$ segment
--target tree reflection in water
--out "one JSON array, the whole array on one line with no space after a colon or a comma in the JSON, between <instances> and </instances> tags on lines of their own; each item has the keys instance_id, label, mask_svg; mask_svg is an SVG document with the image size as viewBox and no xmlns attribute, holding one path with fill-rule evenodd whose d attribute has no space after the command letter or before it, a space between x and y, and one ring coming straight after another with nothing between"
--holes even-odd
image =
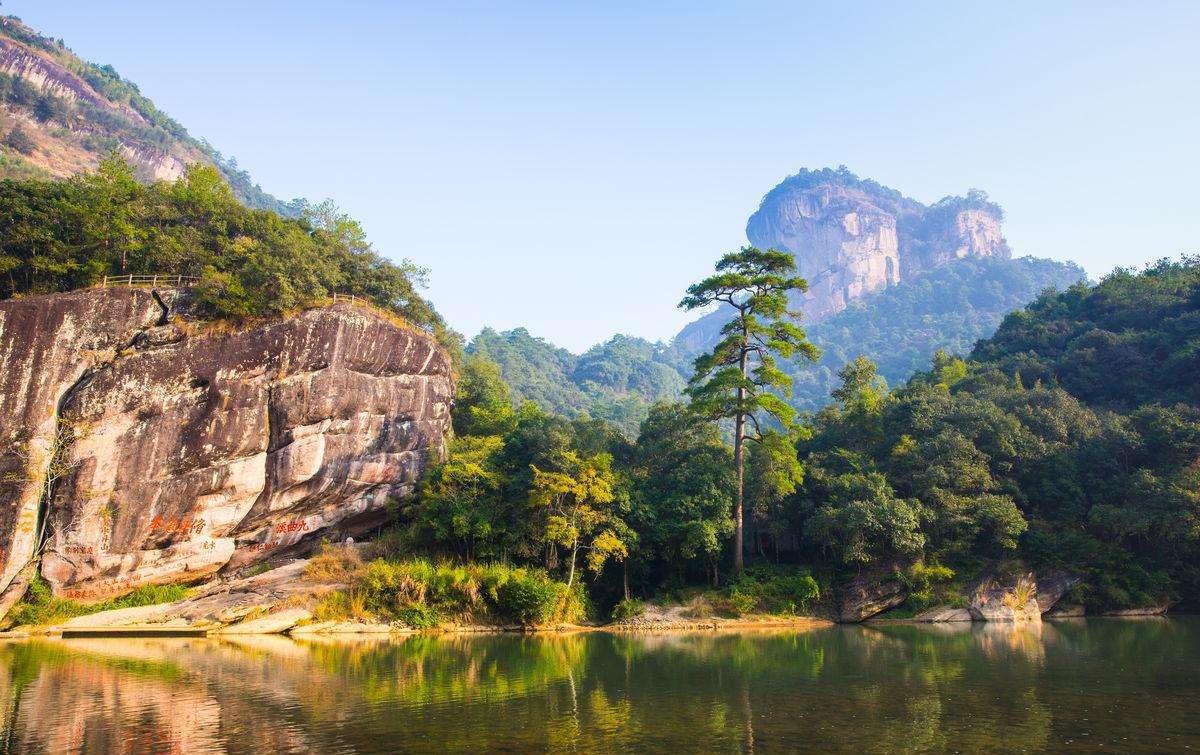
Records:
<instances>
[{"instance_id":1,"label":"tree reflection in water","mask_svg":"<svg viewBox=\"0 0 1200 755\"><path fill-rule=\"evenodd\" d=\"M1094 620L1040 625L999 625L836 627L808 631L648 635L579 634L559 636L416 636L398 640L297 641L284 637L241 637L235 640L151 639L29 641L0 644L3 752L366 752L419 751L771 751L800 748L852 752L972 750L1056 750L1068 747L1175 749L1200 746L1200 726L1194 701L1200 698L1200 623L1190 618L1159 621Z\"/></svg>"}]
</instances>

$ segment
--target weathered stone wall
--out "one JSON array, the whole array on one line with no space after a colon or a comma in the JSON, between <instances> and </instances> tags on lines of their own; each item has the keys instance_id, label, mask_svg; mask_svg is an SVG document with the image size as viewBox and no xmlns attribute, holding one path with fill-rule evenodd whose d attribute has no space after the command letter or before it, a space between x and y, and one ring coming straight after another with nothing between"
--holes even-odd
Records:
<instances>
[{"instance_id":1,"label":"weathered stone wall","mask_svg":"<svg viewBox=\"0 0 1200 755\"><path fill-rule=\"evenodd\" d=\"M128 347L112 354L63 403L60 435L66 435L61 466L68 471L47 508L49 528L41 572L59 593L88 598L125 591L139 584L195 580L229 565L246 565L309 538L352 534L382 521L388 499L408 495L429 458L443 453L453 387L448 356L430 335L358 305L342 304L238 330L202 323L157 324L158 309L145 291L93 290L0 303L0 318L15 307L47 312L76 308L85 331L120 326L111 341ZM82 347L60 335L58 351L43 350L32 373L47 373L41 392L53 399L79 378ZM38 411L34 423L0 403L7 433L53 433L52 413ZM20 331L6 330L3 349L21 351L20 340L51 338L33 314ZM20 395L28 382L17 377L4 384L5 403ZM0 501L33 499L34 493L16 495L0 481ZM125 307L124 320L87 314Z\"/></svg>"}]
</instances>

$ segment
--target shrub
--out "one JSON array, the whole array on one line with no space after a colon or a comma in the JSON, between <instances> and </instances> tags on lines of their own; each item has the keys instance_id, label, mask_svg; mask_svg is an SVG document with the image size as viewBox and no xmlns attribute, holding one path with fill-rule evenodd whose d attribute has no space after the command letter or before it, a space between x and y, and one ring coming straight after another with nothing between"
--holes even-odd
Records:
<instances>
[{"instance_id":1,"label":"shrub","mask_svg":"<svg viewBox=\"0 0 1200 755\"><path fill-rule=\"evenodd\" d=\"M759 604L759 598L747 586L735 587L731 589L726 603L722 607L728 612L738 616L749 613Z\"/></svg>"},{"instance_id":2,"label":"shrub","mask_svg":"<svg viewBox=\"0 0 1200 755\"><path fill-rule=\"evenodd\" d=\"M415 604L401 609L397 612L397 617L411 628L418 629L427 629L436 627L440 622L440 617L436 608L427 605Z\"/></svg>"},{"instance_id":3,"label":"shrub","mask_svg":"<svg viewBox=\"0 0 1200 755\"><path fill-rule=\"evenodd\" d=\"M25 79L21 77L12 77L7 88L6 97L9 102L14 105L28 107L32 107L36 102L38 95L37 89Z\"/></svg>"},{"instance_id":4,"label":"shrub","mask_svg":"<svg viewBox=\"0 0 1200 755\"><path fill-rule=\"evenodd\" d=\"M34 114L37 120L44 123L53 120L65 122L67 113L67 107L64 101L60 98L46 92L39 97L34 107Z\"/></svg>"},{"instance_id":5,"label":"shrub","mask_svg":"<svg viewBox=\"0 0 1200 755\"><path fill-rule=\"evenodd\" d=\"M500 564L435 564L425 559L389 560L376 558L364 564L352 549L326 547L310 562L307 573L317 579L347 583L347 589L328 593L318 604L314 615L322 621L348 618L401 621L415 628L430 628L448 619L485 620L489 618L530 625L562 621L578 621L587 615L587 607L581 586L568 592L566 586L538 570L515 568Z\"/></svg>"},{"instance_id":6,"label":"shrub","mask_svg":"<svg viewBox=\"0 0 1200 755\"><path fill-rule=\"evenodd\" d=\"M322 544L318 555L311 558L305 568L305 575L316 582L337 583L348 583L363 569L363 562L357 551L352 547L332 545L326 542Z\"/></svg>"},{"instance_id":7,"label":"shrub","mask_svg":"<svg viewBox=\"0 0 1200 755\"><path fill-rule=\"evenodd\" d=\"M744 572L730 586L725 610L740 615L756 609L771 613L794 614L806 611L820 596L819 584L807 571L777 567L752 567Z\"/></svg>"},{"instance_id":8,"label":"shrub","mask_svg":"<svg viewBox=\"0 0 1200 755\"><path fill-rule=\"evenodd\" d=\"M1003 603L1007 606L1015 611L1023 609L1030 601L1036 597L1037 591L1036 582L1032 573L1019 578L1014 585L1013 590L1003 598Z\"/></svg>"},{"instance_id":9,"label":"shrub","mask_svg":"<svg viewBox=\"0 0 1200 755\"><path fill-rule=\"evenodd\" d=\"M954 578L955 572L950 568L936 564L928 565L919 560L901 575L901 579L908 589L908 597L904 605L904 614L915 615L935 604L948 603L952 605L965 605L966 599L948 587L942 587L943 583L948 583Z\"/></svg>"},{"instance_id":10,"label":"shrub","mask_svg":"<svg viewBox=\"0 0 1200 755\"><path fill-rule=\"evenodd\" d=\"M497 608L502 617L527 625L544 624L554 619L558 611L561 594L556 584L547 577L535 573L522 571L516 573L500 586L497 592Z\"/></svg>"},{"instance_id":11,"label":"shrub","mask_svg":"<svg viewBox=\"0 0 1200 755\"><path fill-rule=\"evenodd\" d=\"M613 607L611 614L612 620L617 621L626 620L641 615L645 608L644 602L633 598L624 598Z\"/></svg>"},{"instance_id":12,"label":"shrub","mask_svg":"<svg viewBox=\"0 0 1200 755\"><path fill-rule=\"evenodd\" d=\"M25 155L31 154L34 150L36 146L30 136L21 127L15 126L4 139L4 144L15 151Z\"/></svg>"}]
</instances>

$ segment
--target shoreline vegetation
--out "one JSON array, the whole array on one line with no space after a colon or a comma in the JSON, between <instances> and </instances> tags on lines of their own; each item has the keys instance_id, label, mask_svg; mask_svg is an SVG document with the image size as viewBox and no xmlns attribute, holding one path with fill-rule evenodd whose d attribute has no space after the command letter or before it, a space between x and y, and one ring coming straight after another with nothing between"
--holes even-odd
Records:
<instances>
[{"instance_id":1,"label":"shoreline vegetation","mask_svg":"<svg viewBox=\"0 0 1200 755\"><path fill-rule=\"evenodd\" d=\"M251 569L249 577L194 586L144 586L120 598L88 604L52 596L45 582L36 581L26 598L11 610L0 637L65 633L120 635L178 633L294 634L527 633L598 631L628 632L818 626L832 624L831 620L796 612L794 599L805 600L817 590L811 578L747 580L723 589L690 588L657 603L630 600L618 604L607 619L598 615L579 582L570 587L541 570L497 564L434 563L422 558L389 558L378 556L380 543L358 545L323 546L318 555L270 570ZM264 595L275 582L288 581L291 591L269 603L246 604L241 594ZM232 596L213 602L214 594ZM198 613L190 605L204 606Z\"/></svg>"},{"instance_id":2,"label":"shoreline vegetation","mask_svg":"<svg viewBox=\"0 0 1200 755\"><path fill-rule=\"evenodd\" d=\"M598 616L577 583L573 592L540 570L494 564L435 564L423 559L396 560L369 556L380 546L369 543L357 546L324 546L317 556L237 579L196 586L145 586L122 597L89 604L53 597L44 583L35 581L28 597L9 614L9 630L0 632L0 641L41 637L290 635L295 638L353 638L388 636L504 633L542 635L600 632L624 634L773 630L807 630L839 624L827 605L796 609L786 589L816 598L812 579L764 577L762 570L750 569L751 579L721 589L692 587L645 601L619 602L606 619ZM923 618L900 608L867 619L869 625L914 624L947 627L994 624L1017 627L1029 622ZM289 582L296 589L273 604L239 605L237 598L244 587L269 585L280 580ZM1087 618L1139 618L1161 616L1161 611L1096 614ZM1046 621L1081 619L1073 614L1048 615ZM201 616L186 607L210 600ZM211 602L212 595L234 595L229 601Z\"/></svg>"},{"instance_id":3,"label":"shoreline vegetation","mask_svg":"<svg viewBox=\"0 0 1200 755\"><path fill-rule=\"evenodd\" d=\"M212 622L280 624L271 607L289 610L292 624L399 624L419 631L454 622L470 626L571 625L644 615L646 599L667 607L702 600L677 622L760 615L829 615L845 622L939 611L1039 615L1020 595L1038 587L1023 575L1062 573L1071 584L1054 597L1090 614L1200 606L1200 383L1200 257L1164 260L1141 271L1117 270L1097 284L1047 291L963 357L939 351L928 368L893 390L865 356L844 365L827 407L802 415L785 402L794 378L783 366L820 357L787 309L787 292L805 288L790 253L748 248L721 257L711 277L689 288L684 308L719 301L737 309L711 352L699 357L682 402L656 402L632 439L604 419L557 416L530 402L516 403L496 364L483 356L452 353L457 381L446 456L429 464L413 494L387 503L388 522L363 555L321 553L305 566L319 594L274 584L268 603L248 586L241 602ZM331 206L318 206L297 221L242 207L213 169L194 168L174 183L138 184L128 166L113 158L95 174L61 181L0 181L3 259L0 296L73 290L116 272L198 275L193 303L204 316L224 320L286 313L342 292L359 296L441 336L453 353L458 339L419 295L423 271L387 262L373 250L357 224ZM33 593L16 614L39 622L53 615L84 627L86 607ZM202 606L179 626L192 628L219 599L203 584L183 604ZM165 613L149 604L113 606L141 617ZM319 533L293 554L314 550Z\"/></svg>"}]
</instances>

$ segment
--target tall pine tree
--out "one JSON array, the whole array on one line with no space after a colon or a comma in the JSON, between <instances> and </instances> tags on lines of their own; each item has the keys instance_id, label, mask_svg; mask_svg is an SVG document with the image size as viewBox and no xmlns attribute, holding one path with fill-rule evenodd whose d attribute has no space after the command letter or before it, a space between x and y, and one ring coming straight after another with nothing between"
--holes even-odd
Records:
<instances>
[{"instance_id":1,"label":"tall pine tree","mask_svg":"<svg viewBox=\"0 0 1200 755\"><path fill-rule=\"evenodd\" d=\"M732 307L735 316L721 330L723 338L711 351L695 360L695 371L686 390L693 411L711 420L732 419L734 423L734 460L736 472L734 511L735 536L734 553L734 572L740 572L744 564L744 520L745 442L763 437L760 415L771 415L786 428L791 427L796 411L774 392L791 393L792 378L777 367L777 357L787 359L802 357L815 362L820 353L795 323L800 313L788 310L788 293L807 290L807 282L796 274L795 257L785 252L745 247L738 252L724 255L715 266L716 274L690 287L679 307L690 310L718 303Z\"/></svg>"}]
</instances>

